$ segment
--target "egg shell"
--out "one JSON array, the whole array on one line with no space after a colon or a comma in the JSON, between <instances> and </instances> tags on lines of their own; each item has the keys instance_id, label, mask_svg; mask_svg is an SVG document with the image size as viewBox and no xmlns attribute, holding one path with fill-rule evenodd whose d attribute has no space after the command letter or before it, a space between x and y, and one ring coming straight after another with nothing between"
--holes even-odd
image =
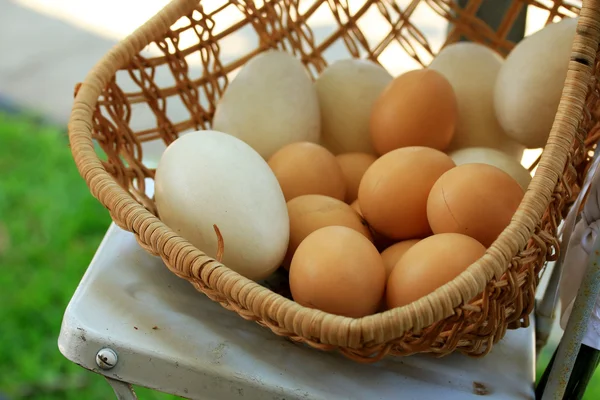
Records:
<instances>
[{"instance_id":1,"label":"egg shell","mask_svg":"<svg viewBox=\"0 0 600 400\"><path fill-rule=\"evenodd\" d=\"M346 184L342 170L334 155L322 146L309 142L296 142L288 145L279 150L269 159L268 163L278 180L287 202L298 196L309 194L320 194L338 199L343 201L346 193Z\"/></svg>"},{"instance_id":2,"label":"egg shell","mask_svg":"<svg viewBox=\"0 0 600 400\"><path fill-rule=\"evenodd\" d=\"M217 238L213 225L217 226L223 238L224 246L223 263L231 269L250 279L259 280L267 277L280 266L287 249L289 237L289 221L285 200L276 178L263 158L246 143L230 135L216 131L200 131L186 134L170 144L164 152L157 167L155 178L155 202L161 220L174 231L213 259L217 254Z\"/></svg>"},{"instance_id":3,"label":"egg shell","mask_svg":"<svg viewBox=\"0 0 600 400\"><path fill-rule=\"evenodd\" d=\"M390 309L407 305L433 292L437 289L455 278L484 255L486 250L484 246L473 238L464 235L453 233L445 233L427 237L411 247L400 259L392 271L388 279L386 289L386 303Z\"/></svg>"},{"instance_id":4,"label":"egg shell","mask_svg":"<svg viewBox=\"0 0 600 400\"><path fill-rule=\"evenodd\" d=\"M450 157L440 151L424 147L407 147L392 151L382 156L370 166L364 175L359 188L358 200L363 216L374 230L395 241L425 237L432 233L427 218L427 199L431 189L440 176L455 166Z\"/></svg>"},{"instance_id":5,"label":"egg shell","mask_svg":"<svg viewBox=\"0 0 600 400\"><path fill-rule=\"evenodd\" d=\"M222 98L218 101L212 123L214 129L234 135L247 143L266 159L272 156L277 150L290 143L301 141L319 142L321 128L320 115L317 93L312 81L301 61L289 53L276 50L268 50L256 56L247 62L226 88Z\"/></svg>"},{"instance_id":6,"label":"egg shell","mask_svg":"<svg viewBox=\"0 0 600 400\"><path fill-rule=\"evenodd\" d=\"M302 241L311 233L321 228L328 226L344 226L355 230L365 236L367 239L372 240L371 233L359 214L347 204L339 200L327 196L319 195L305 195L296 197L287 203L288 212L290 223L290 236L288 248L284 263L284 266L288 267L295 252Z\"/></svg>"},{"instance_id":7,"label":"egg shell","mask_svg":"<svg viewBox=\"0 0 600 400\"><path fill-rule=\"evenodd\" d=\"M325 69L315 81L315 85L318 95L320 107L322 132L321 143L333 153L338 154L350 152L359 152L374 153L369 132L369 122L372 106L383 90L394 78L381 66L369 60L355 59L344 59L335 62Z\"/></svg>"},{"instance_id":8,"label":"egg shell","mask_svg":"<svg viewBox=\"0 0 600 400\"><path fill-rule=\"evenodd\" d=\"M345 153L337 156L336 158L340 166L344 176L346 185L346 192L345 201L350 204L357 199L359 185L363 175L371 164L378 158L373 155L365 153Z\"/></svg>"},{"instance_id":9,"label":"egg shell","mask_svg":"<svg viewBox=\"0 0 600 400\"><path fill-rule=\"evenodd\" d=\"M443 75L436 71L428 69L420 69L407 72L395 78L384 90L373 106L370 121L370 132L373 145L378 154L382 155L399 148L413 146L423 146L445 151L453 136L458 116L457 100L451 85Z\"/></svg>"},{"instance_id":10,"label":"egg shell","mask_svg":"<svg viewBox=\"0 0 600 400\"><path fill-rule=\"evenodd\" d=\"M412 239L395 243L384 250L381 254L386 270L386 278L388 278L392 271L395 266L402 256L414 245L420 241L420 239Z\"/></svg>"},{"instance_id":11,"label":"egg shell","mask_svg":"<svg viewBox=\"0 0 600 400\"><path fill-rule=\"evenodd\" d=\"M525 38L516 45L507 57L497 77L494 93L494 105L497 118L507 135L529 148L540 148L545 146L557 111L567 75L578 18L565 18L559 22L550 24L541 30Z\"/></svg>"},{"instance_id":12,"label":"egg shell","mask_svg":"<svg viewBox=\"0 0 600 400\"><path fill-rule=\"evenodd\" d=\"M293 299L299 304L334 314L357 318L375 313L378 309L385 290L385 269L381 257L372 243L361 234L350 228L339 226L329 226L311 233L299 246L292 260L289 276L290 286Z\"/></svg>"},{"instance_id":13,"label":"egg shell","mask_svg":"<svg viewBox=\"0 0 600 400\"><path fill-rule=\"evenodd\" d=\"M472 237L482 243L485 247L489 247L509 224L524 195L523 190L515 180L499 168L486 164L472 163L455 167L442 175L432 188L427 201L427 214L430 225L435 234L446 233L461 233Z\"/></svg>"},{"instance_id":14,"label":"egg shell","mask_svg":"<svg viewBox=\"0 0 600 400\"><path fill-rule=\"evenodd\" d=\"M356 199L349 205L362 217L363 217L362 212L360 209L360 205L359 204L358 199Z\"/></svg>"},{"instance_id":15,"label":"egg shell","mask_svg":"<svg viewBox=\"0 0 600 400\"><path fill-rule=\"evenodd\" d=\"M356 200L350 205L358 214L363 222L368 228L371 234L373 243L374 243L379 252L383 251L395 243L395 241L374 230L368 223L362 214L358 200Z\"/></svg>"},{"instance_id":16,"label":"egg shell","mask_svg":"<svg viewBox=\"0 0 600 400\"><path fill-rule=\"evenodd\" d=\"M524 150L524 146L507 136L497 120L494 108L494 89L497 77L504 60L497 52L481 44L469 42L457 42L444 47L428 67L442 74L451 85L457 98L458 110L458 119L454 135L446 152L469 147L482 147L495 148L520 161Z\"/></svg>"},{"instance_id":17,"label":"egg shell","mask_svg":"<svg viewBox=\"0 0 600 400\"><path fill-rule=\"evenodd\" d=\"M461 165L471 163L482 163L494 166L504 171L517 181L523 190L526 191L532 177L528 170L518 161L512 157L500 151L494 149L481 147L473 147L454 151L448 154L457 165Z\"/></svg>"}]
</instances>

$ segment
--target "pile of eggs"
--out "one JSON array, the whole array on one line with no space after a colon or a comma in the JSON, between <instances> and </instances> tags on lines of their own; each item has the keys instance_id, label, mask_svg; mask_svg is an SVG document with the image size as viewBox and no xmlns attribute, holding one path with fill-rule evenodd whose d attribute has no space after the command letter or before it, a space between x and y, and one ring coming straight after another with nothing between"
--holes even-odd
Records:
<instances>
[{"instance_id":1,"label":"pile of eggs","mask_svg":"<svg viewBox=\"0 0 600 400\"><path fill-rule=\"evenodd\" d=\"M288 271L292 298L301 305L348 317L361 317L412 303L450 281L479 259L509 224L532 177L520 162L525 148L542 148L548 137L564 84L577 19L567 19L550 25L519 43L505 60L487 47L470 42L447 45L426 69L410 71L394 77L374 62L356 59L340 60L327 67L313 83L301 61L289 54L271 49L251 59L231 82L216 107L212 129L183 134L163 153L155 174L155 202L160 219L190 243L247 278L260 282L281 268Z\"/></svg>"}]
</instances>

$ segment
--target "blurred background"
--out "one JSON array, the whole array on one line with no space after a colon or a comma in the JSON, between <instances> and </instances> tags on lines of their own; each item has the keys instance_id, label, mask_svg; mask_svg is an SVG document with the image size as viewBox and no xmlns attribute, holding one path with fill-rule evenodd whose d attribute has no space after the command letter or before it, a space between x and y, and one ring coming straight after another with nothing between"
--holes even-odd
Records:
<instances>
[{"instance_id":1,"label":"blurred background","mask_svg":"<svg viewBox=\"0 0 600 400\"><path fill-rule=\"evenodd\" d=\"M111 221L107 212L90 194L74 165L68 145L66 126L72 103L74 87L111 47L162 8L169 0L108 0L100 1L64 0L0 0L0 289L0 399L98 399L113 398L112 390L101 378L69 362L59 353L56 342L64 310ZM442 45L447 26L446 21L426 7L416 9L411 18L426 36L435 52ZM394 75L420 66L398 47L391 46L381 57L382 62ZM547 12L529 6L526 22L525 36L539 30L546 21ZM243 34L231 38L223 49L223 57L235 57L236 53L252 43ZM538 362L538 377L543 371L561 334L558 326ZM375 14L364 19L362 29L375 38L384 34ZM589 399L600 399L600 374L596 374L586 394ZM146 399L164 399L173 397L138 389L140 397ZM329 22L326 14L314 16L325 31ZM523 163L528 166L540 151L525 153ZM190 66L199 68L199 62Z\"/></svg>"}]
</instances>

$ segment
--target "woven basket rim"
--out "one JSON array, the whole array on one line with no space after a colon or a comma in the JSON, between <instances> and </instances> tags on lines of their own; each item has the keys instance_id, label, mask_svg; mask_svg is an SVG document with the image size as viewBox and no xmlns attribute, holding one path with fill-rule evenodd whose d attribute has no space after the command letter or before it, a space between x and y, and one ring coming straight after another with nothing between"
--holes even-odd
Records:
<instances>
[{"instance_id":1,"label":"woven basket rim","mask_svg":"<svg viewBox=\"0 0 600 400\"><path fill-rule=\"evenodd\" d=\"M553 189L561 176L584 109L585 100L600 38L600 8L598 0L584 0L579 17L566 80L557 114L553 123L551 133L535 174L516 213L508 226L480 259L453 280L424 297L408 305L357 319L334 315L322 311L304 307L240 275L214 260L209 270L203 272L201 277L208 286L217 290L234 281L244 286L243 293L223 293L229 298L235 298L267 321L271 315L285 313L285 327L299 336L320 338L322 343L354 348L365 342L382 343L401 337L408 330L419 330L454 314L455 308L482 292L492 278L498 278L507 271L511 258L526 246L551 201ZM114 214L125 215L126 229L136 234L138 238L162 257L175 258L177 254L169 254L164 245L167 239L181 239L123 189L105 169L94 149L92 139L93 114L100 94L118 70L123 67L150 42L159 38L183 15L192 11L199 0L174 0L141 26L111 49L89 72L81 84L75 97L68 125L72 153L77 167L93 195ZM343 335L322 335L321 327L326 317L329 328L334 324ZM159 228L167 230L169 238L161 241L149 240ZM199 256L203 255L200 250L186 242L183 253ZM262 288L261 295L242 297ZM164 244L152 246L151 242Z\"/></svg>"}]
</instances>

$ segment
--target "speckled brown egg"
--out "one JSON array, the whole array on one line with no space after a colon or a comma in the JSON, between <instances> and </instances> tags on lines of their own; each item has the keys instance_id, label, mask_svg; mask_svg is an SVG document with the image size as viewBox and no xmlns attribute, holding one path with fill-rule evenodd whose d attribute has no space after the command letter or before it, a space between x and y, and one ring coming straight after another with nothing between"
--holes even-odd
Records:
<instances>
[{"instance_id":1,"label":"speckled brown egg","mask_svg":"<svg viewBox=\"0 0 600 400\"><path fill-rule=\"evenodd\" d=\"M365 236L350 228L339 226L329 226L311 233L299 246L292 260L289 277L291 293L294 300L301 305L338 315L357 318L373 314L378 310L385 291L385 268L380 255L375 247Z\"/></svg>"},{"instance_id":2,"label":"speckled brown egg","mask_svg":"<svg viewBox=\"0 0 600 400\"><path fill-rule=\"evenodd\" d=\"M422 146L445 150L449 145L453 137L458 118L458 108L456 96L450 82L440 73L430 69L421 69L407 72L395 78L384 90L373 106L370 121L370 132L373 145L378 154L384 154L399 148L413 146Z\"/></svg>"},{"instance_id":3,"label":"speckled brown egg","mask_svg":"<svg viewBox=\"0 0 600 400\"><path fill-rule=\"evenodd\" d=\"M358 200L362 214L372 228L383 235L395 241L425 237L432 233L427 218L427 200L430 190L441 175L456 166L450 157L442 152L434 149L423 147L408 147L392 151L384 155L374 162L365 173L359 188Z\"/></svg>"},{"instance_id":4,"label":"speckled brown egg","mask_svg":"<svg viewBox=\"0 0 600 400\"><path fill-rule=\"evenodd\" d=\"M290 200L287 205L290 222L290 238L287 251L284 262L284 267L288 267L296 250L302 241L311 233L321 228L334 225L347 227L355 230L360 233L368 239L372 240L370 230L363 221L361 216L349 205L339 200L327 196L319 195L303 195Z\"/></svg>"},{"instance_id":5,"label":"speckled brown egg","mask_svg":"<svg viewBox=\"0 0 600 400\"><path fill-rule=\"evenodd\" d=\"M342 170L335 157L331 152L322 146L311 142L295 142L280 149L269 159L268 163L278 180L287 201L299 196L309 194L319 194L332 197L343 201L346 194L346 184Z\"/></svg>"},{"instance_id":6,"label":"speckled brown egg","mask_svg":"<svg viewBox=\"0 0 600 400\"><path fill-rule=\"evenodd\" d=\"M358 196L358 190L360 182L364 174L370 165L378 158L373 155L365 153L346 153L336 156L336 157L344 175L346 184L346 192L345 201L349 204L356 200Z\"/></svg>"},{"instance_id":7,"label":"speckled brown egg","mask_svg":"<svg viewBox=\"0 0 600 400\"><path fill-rule=\"evenodd\" d=\"M500 169L491 165L474 163L460 165L442 175L432 188L427 201L427 214L430 225L434 233L460 233L472 237L488 247L493 243L501 232L508 226L524 195L523 190L516 180Z\"/></svg>"},{"instance_id":8,"label":"speckled brown egg","mask_svg":"<svg viewBox=\"0 0 600 400\"><path fill-rule=\"evenodd\" d=\"M388 279L386 289L386 303L390 309L406 305L427 295L453 279L484 255L486 248L476 240L468 236L454 233L446 233L431 236L414 245L402 256L393 269Z\"/></svg>"}]
</instances>

